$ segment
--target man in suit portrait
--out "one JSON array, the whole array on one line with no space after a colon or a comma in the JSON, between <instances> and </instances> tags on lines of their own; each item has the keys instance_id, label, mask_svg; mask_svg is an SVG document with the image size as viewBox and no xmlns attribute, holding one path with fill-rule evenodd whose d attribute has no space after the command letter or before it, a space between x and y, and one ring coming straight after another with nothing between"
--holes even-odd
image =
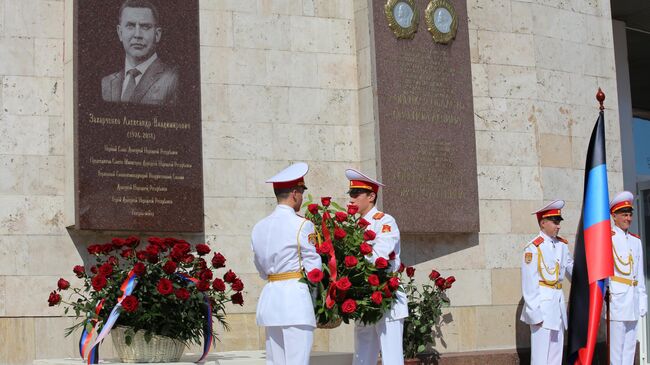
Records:
<instances>
[{"instance_id":1,"label":"man in suit portrait","mask_svg":"<svg viewBox=\"0 0 650 365\"><path fill-rule=\"evenodd\" d=\"M166 64L157 56L156 49L162 34L158 9L149 0L125 0L120 8L117 29L117 33L125 51L124 68L103 78L101 83L103 100L109 102L118 102L153 105L172 105L177 102L178 72L176 68Z\"/></svg>"}]
</instances>

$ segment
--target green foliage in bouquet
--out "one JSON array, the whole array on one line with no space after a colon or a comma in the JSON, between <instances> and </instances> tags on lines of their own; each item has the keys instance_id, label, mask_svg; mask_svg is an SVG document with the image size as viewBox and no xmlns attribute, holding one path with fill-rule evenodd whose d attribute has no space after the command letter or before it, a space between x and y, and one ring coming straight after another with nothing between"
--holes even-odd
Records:
<instances>
[{"instance_id":1,"label":"green foliage in bouquet","mask_svg":"<svg viewBox=\"0 0 650 365\"><path fill-rule=\"evenodd\" d=\"M315 295L314 305L318 324L323 327L341 320L347 324L351 320L356 320L365 324L376 323L393 304L395 291L401 290L399 276L390 269L394 259L393 253L389 258L378 257L374 262L370 262L374 246L369 242L375 239L376 233L365 228L371 224L361 217L357 206L349 205L346 210L326 197L321 199L322 206L313 202L310 195L305 205L307 209L305 213L306 218L313 222L316 228L316 233L312 240L323 262L322 270L315 269L308 273L305 281Z\"/></svg>"},{"instance_id":2,"label":"green foliage in bouquet","mask_svg":"<svg viewBox=\"0 0 650 365\"><path fill-rule=\"evenodd\" d=\"M450 302L446 294L446 290L451 288L456 279L453 275L445 278L440 275L436 270L432 270L429 276L429 281L422 284L419 289L414 280L415 267L406 267L406 274L409 280L405 287L408 300L409 317L405 318L403 334L403 349L405 358L415 358L417 354L433 350L432 346L436 337L440 336L440 332L442 308L448 306Z\"/></svg>"},{"instance_id":3,"label":"green foliage in bouquet","mask_svg":"<svg viewBox=\"0 0 650 365\"><path fill-rule=\"evenodd\" d=\"M95 323L97 332L101 330L102 325L122 294L121 286L132 270L138 277L134 291L122 300L122 312L115 325L127 327L127 345L131 340L135 331L144 330L147 341L154 335L161 335L184 342L200 344L207 318L206 297L211 304L213 318L227 328L225 320L225 303L243 304L242 290L245 284L229 269L222 278L218 277L215 270L225 268L226 257L216 252L208 262L204 257L212 251L207 244L197 244L194 253L190 244L182 239L150 237L144 246L137 237L124 238L114 238L110 243L89 245L88 251L95 262L87 268L78 264L72 270L81 282L81 287L71 287L70 282L62 278L57 283L57 289L51 292L48 301L50 306L64 303L66 315L71 310L81 321L67 329L66 336L83 326L89 331ZM61 294L69 293L65 301Z\"/></svg>"}]
</instances>

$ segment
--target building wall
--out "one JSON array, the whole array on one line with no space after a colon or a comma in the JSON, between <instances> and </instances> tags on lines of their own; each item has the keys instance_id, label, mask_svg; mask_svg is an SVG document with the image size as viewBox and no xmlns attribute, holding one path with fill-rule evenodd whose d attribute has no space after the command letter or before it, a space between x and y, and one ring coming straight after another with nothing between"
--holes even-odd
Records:
<instances>
[{"instance_id":1,"label":"building wall","mask_svg":"<svg viewBox=\"0 0 650 365\"><path fill-rule=\"evenodd\" d=\"M562 198L568 201L562 230L572 242L579 215L584 158L589 136L597 115L596 90L599 85L605 92L611 191L622 188L621 164L610 8L608 1L551 1L469 0L468 5L476 135L481 234L403 237L405 263L416 265L418 278L424 280L431 267L459 279L450 293L452 304L445 318L443 342L436 347L442 352L527 347L527 328L517 324L518 306L521 298L518 268L523 247L538 230L530 213L545 200ZM231 309L229 319L233 330L222 334L216 350L263 349L263 332L255 325L254 308L263 282L256 275L249 246L249 234L254 223L272 210L275 201L265 179L293 161L307 161L311 166L307 181L312 196L333 195L335 200L344 203L346 186L343 170L351 166L373 172L376 158L372 49L366 0L200 0L205 214L205 236L192 239L209 243L214 250L222 252L246 284L245 306ZM65 228L73 221L72 138L71 0L0 0L0 325L0 364L29 364L35 358L75 356L75 338L63 338L63 329L74 320L62 316L62 308L47 308L46 299L59 277L71 278L71 266L81 263L86 244L110 237L112 232L79 232ZM333 331L316 331L315 350L353 351L351 326L343 326ZM112 356L111 344L103 345L102 357Z\"/></svg>"}]
</instances>

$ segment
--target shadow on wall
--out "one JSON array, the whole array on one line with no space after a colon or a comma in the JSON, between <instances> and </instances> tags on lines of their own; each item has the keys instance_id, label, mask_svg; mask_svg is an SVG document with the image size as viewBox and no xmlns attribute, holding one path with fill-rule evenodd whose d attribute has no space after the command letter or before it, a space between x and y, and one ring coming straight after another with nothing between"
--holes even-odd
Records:
<instances>
[{"instance_id":1,"label":"shadow on wall","mask_svg":"<svg viewBox=\"0 0 650 365\"><path fill-rule=\"evenodd\" d=\"M405 265L410 266L425 262L457 252L479 245L479 238L478 233L458 234L442 233L434 235L423 235L403 234L401 240L401 259Z\"/></svg>"},{"instance_id":2,"label":"shadow on wall","mask_svg":"<svg viewBox=\"0 0 650 365\"><path fill-rule=\"evenodd\" d=\"M530 329L529 325L520 320L521 315L523 311L524 304L524 300L522 296L517 306L516 315L515 321L516 319L516 350L521 364L525 364L530 363Z\"/></svg>"}]
</instances>

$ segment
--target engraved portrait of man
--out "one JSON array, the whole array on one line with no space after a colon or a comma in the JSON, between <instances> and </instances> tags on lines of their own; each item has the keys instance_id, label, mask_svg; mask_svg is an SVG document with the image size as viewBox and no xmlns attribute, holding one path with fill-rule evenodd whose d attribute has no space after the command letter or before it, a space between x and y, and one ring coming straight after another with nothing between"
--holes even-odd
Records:
<instances>
[{"instance_id":1,"label":"engraved portrait of man","mask_svg":"<svg viewBox=\"0 0 650 365\"><path fill-rule=\"evenodd\" d=\"M101 79L102 99L107 102L116 102L155 105L172 105L177 103L179 77L177 67L169 65L159 58L156 50L163 34L160 16L157 8L150 0L125 0L120 7L117 28L116 26L117 35L124 49L124 68Z\"/></svg>"},{"instance_id":2,"label":"engraved portrait of man","mask_svg":"<svg viewBox=\"0 0 650 365\"><path fill-rule=\"evenodd\" d=\"M451 14L447 8L441 7L434 10L434 23L436 27L440 32L444 33L448 33L451 31L451 27L453 19Z\"/></svg>"},{"instance_id":3,"label":"engraved portrait of man","mask_svg":"<svg viewBox=\"0 0 650 365\"><path fill-rule=\"evenodd\" d=\"M413 19L414 14L413 10L410 5L405 2L398 2L395 6L393 10L393 14L398 24L403 28L407 28L411 26Z\"/></svg>"}]
</instances>

